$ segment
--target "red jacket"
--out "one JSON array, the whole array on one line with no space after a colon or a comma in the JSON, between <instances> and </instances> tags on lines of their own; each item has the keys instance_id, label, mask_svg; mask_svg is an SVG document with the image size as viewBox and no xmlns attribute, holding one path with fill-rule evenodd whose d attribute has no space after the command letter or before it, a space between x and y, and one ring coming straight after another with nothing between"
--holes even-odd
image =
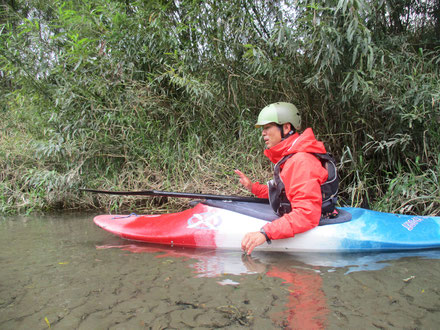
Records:
<instances>
[{"instance_id":1,"label":"red jacket","mask_svg":"<svg viewBox=\"0 0 440 330\"><path fill-rule=\"evenodd\" d=\"M296 234L304 232L317 226L320 220L322 203L321 184L327 180L328 173L321 163L312 153L327 153L322 142L317 141L311 128L307 128L300 136L298 132L269 149L264 150L265 155L275 164L285 156L289 154L295 154L280 167L282 168L280 176L285 186L287 197L291 203L292 211L276 220L265 225L264 229L270 239L280 239L292 237ZM252 193L261 198L268 198L268 186L257 182L252 184Z\"/></svg>"}]
</instances>

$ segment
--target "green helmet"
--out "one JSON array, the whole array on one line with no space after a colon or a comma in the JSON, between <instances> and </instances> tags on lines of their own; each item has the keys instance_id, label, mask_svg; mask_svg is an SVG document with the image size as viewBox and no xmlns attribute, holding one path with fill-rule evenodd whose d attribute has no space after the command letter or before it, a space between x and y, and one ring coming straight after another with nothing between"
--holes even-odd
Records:
<instances>
[{"instance_id":1,"label":"green helmet","mask_svg":"<svg viewBox=\"0 0 440 330\"><path fill-rule=\"evenodd\" d=\"M283 102L278 102L269 105L263 108L260 113L257 120L256 127L260 127L270 123L275 123L281 125L287 123L291 123L296 130L300 130L301 124L301 118L298 110L294 104Z\"/></svg>"}]
</instances>

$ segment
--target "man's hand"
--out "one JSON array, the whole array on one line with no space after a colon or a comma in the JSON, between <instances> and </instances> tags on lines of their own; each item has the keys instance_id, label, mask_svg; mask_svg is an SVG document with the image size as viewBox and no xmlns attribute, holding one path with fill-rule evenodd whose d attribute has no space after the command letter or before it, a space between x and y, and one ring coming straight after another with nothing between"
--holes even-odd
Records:
<instances>
[{"instance_id":1,"label":"man's hand","mask_svg":"<svg viewBox=\"0 0 440 330\"><path fill-rule=\"evenodd\" d=\"M247 255L251 255L251 254L255 247L261 245L266 242L266 237L260 232L250 232L245 235L242 241L241 245L242 249Z\"/></svg>"},{"instance_id":2,"label":"man's hand","mask_svg":"<svg viewBox=\"0 0 440 330\"><path fill-rule=\"evenodd\" d=\"M247 176L237 169L237 170L233 171L240 177L240 182L247 190L251 192L252 188L252 182Z\"/></svg>"}]
</instances>

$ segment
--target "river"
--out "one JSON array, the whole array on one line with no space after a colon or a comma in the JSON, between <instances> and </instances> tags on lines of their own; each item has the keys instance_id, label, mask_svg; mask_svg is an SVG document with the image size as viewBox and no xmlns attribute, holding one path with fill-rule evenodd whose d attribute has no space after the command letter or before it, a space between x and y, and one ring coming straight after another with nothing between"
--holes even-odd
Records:
<instances>
[{"instance_id":1,"label":"river","mask_svg":"<svg viewBox=\"0 0 440 330\"><path fill-rule=\"evenodd\" d=\"M165 247L131 242L117 238L94 225L91 214L0 217L0 329L211 329L215 328L234 329L338 329L343 328L378 329L437 329L440 319L440 250L424 251L413 253L341 254L294 254L258 252L251 257L245 257L239 252L199 250Z\"/></svg>"}]
</instances>

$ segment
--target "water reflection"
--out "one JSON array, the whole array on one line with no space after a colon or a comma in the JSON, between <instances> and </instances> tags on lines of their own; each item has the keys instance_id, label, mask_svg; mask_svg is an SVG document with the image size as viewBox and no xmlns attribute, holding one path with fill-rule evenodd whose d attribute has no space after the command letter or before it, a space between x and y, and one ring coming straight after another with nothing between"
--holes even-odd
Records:
<instances>
[{"instance_id":1,"label":"water reflection","mask_svg":"<svg viewBox=\"0 0 440 330\"><path fill-rule=\"evenodd\" d=\"M288 254L294 259L309 265L330 268L326 271L333 271L337 268L346 268L345 274L348 274L352 272L380 270L390 265L389 261L398 260L404 258L414 257L424 259L440 259L440 249L435 250L400 251L393 252L371 253L340 253L318 254L309 253L295 254ZM271 256L272 259L277 256Z\"/></svg>"},{"instance_id":2,"label":"water reflection","mask_svg":"<svg viewBox=\"0 0 440 330\"><path fill-rule=\"evenodd\" d=\"M158 253L157 258L177 257L196 260L191 265L198 277L214 277L226 274L238 275L267 272L269 267L287 267L311 270L315 272L327 271L331 272L339 268L346 268L345 275L354 272L379 270L391 265L387 262L403 258L412 257L427 259L440 259L440 250L425 250L398 252L368 253L289 253L263 252L254 252L253 256L249 257L238 251L227 251L196 249L161 246L135 242L130 244L97 246L98 249L117 248L134 253Z\"/></svg>"},{"instance_id":3,"label":"water reflection","mask_svg":"<svg viewBox=\"0 0 440 330\"><path fill-rule=\"evenodd\" d=\"M196 263L190 264L196 273L195 277L214 277L226 274L239 275L253 273L257 272L242 261L242 253L234 251L234 252L210 250L183 248L173 248L164 246L152 245L141 243L130 243L132 244L108 245L97 246L98 249L117 248L134 253L157 253L156 258L174 258L194 259Z\"/></svg>"}]
</instances>

